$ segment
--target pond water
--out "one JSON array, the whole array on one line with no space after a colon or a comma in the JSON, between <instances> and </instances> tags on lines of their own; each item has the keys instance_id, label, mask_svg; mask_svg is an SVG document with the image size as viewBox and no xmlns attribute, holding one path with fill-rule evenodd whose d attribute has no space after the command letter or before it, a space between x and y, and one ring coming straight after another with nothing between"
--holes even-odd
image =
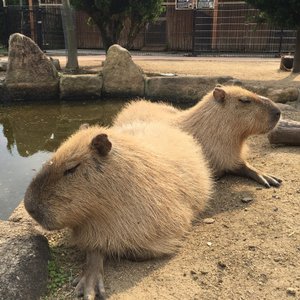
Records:
<instances>
[{"instance_id":1,"label":"pond water","mask_svg":"<svg viewBox=\"0 0 300 300\"><path fill-rule=\"evenodd\" d=\"M82 123L96 124L97 123L104 126L110 125L113 118L124 104L124 100L98 100L100 101L62 102L40 103L36 102L28 104L21 103L17 104L0 106L0 212L0 219L4 220L7 219L14 209L24 197L24 193L32 178L40 168L43 162L47 160L64 139L77 130Z\"/></svg>"}]
</instances>

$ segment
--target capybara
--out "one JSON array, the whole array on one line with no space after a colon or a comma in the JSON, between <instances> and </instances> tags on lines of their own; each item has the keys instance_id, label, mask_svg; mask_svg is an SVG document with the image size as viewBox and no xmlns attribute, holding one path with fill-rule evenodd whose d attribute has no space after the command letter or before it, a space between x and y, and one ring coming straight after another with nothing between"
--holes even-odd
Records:
<instances>
[{"instance_id":1,"label":"capybara","mask_svg":"<svg viewBox=\"0 0 300 300\"><path fill-rule=\"evenodd\" d=\"M87 253L86 268L76 287L76 292L90 299L95 299L96 295L104 296L103 273L103 259L108 256L127 257L141 259L147 259L173 253L179 244L182 237L189 228L195 215L204 208L211 192L212 182L208 165L203 157L200 145L193 137L178 129L165 124L136 122L116 128L88 127L84 126L61 145L32 181L26 191L24 201L25 207L29 214L47 230L55 230L67 227L72 229L74 242Z\"/></svg>"},{"instance_id":2,"label":"capybara","mask_svg":"<svg viewBox=\"0 0 300 300\"><path fill-rule=\"evenodd\" d=\"M153 103L143 100L129 103L119 114L114 121L114 126L118 126L138 120L146 121L155 121L166 122L180 128L191 135L198 140L209 163L214 175L218 178L227 173L230 173L250 178L267 187L280 185L281 180L273 176L265 174L251 166L246 160L247 147L245 143L246 139L251 135L266 133L275 127L280 117L280 110L271 100L240 87L234 86L217 86L214 90L206 95L200 102L190 109L184 110L180 110L166 104L158 103Z\"/></svg>"}]
</instances>

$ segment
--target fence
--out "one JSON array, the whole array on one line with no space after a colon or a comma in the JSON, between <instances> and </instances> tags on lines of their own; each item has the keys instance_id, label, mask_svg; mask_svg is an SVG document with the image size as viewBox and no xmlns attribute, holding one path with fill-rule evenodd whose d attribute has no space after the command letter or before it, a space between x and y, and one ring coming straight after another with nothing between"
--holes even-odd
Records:
<instances>
[{"instance_id":1,"label":"fence","mask_svg":"<svg viewBox=\"0 0 300 300\"><path fill-rule=\"evenodd\" d=\"M5 8L6 32L7 39L11 33L18 32L30 37L38 44L41 49L60 49L65 47L63 29L60 7L39 7L35 6L31 8L27 6L9 6Z\"/></svg>"},{"instance_id":2,"label":"fence","mask_svg":"<svg viewBox=\"0 0 300 300\"><path fill-rule=\"evenodd\" d=\"M294 51L296 39L296 32L292 30L285 30L276 28L266 23L260 24L255 22L258 15L259 11L246 4L245 2L220 2L212 9L207 9L197 10L195 16L194 45L194 50L196 53L207 52L260 53L273 53L290 52Z\"/></svg>"},{"instance_id":3,"label":"fence","mask_svg":"<svg viewBox=\"0 0 300 300\"><path fill-rule=\"evenodd\" d=\"M193 52L197 54L223 54L227 53L236 54L278 54L284 52L294 52L296 37L296 31L275 28L267 24L256 24L255 17L259 12L242 1L217 1L215 7L211 9L187 10L183 11L175 9L174 3L168 2L164 13L155 24L150 24L138 36L132 48L142 50L146 49ZM32 8L16 6L7 6L6 11L7 36L15 32L20 32L34 39L42 49L56 49L65 47L62 21L60 8L52 6L36 7ZM87 24L89 18L84 12L78 11L75 18L78 48L103 48L100 32L96 26ZM127 26L125 28L118 43L125 45Z\"/></svg>"}]
</instances>

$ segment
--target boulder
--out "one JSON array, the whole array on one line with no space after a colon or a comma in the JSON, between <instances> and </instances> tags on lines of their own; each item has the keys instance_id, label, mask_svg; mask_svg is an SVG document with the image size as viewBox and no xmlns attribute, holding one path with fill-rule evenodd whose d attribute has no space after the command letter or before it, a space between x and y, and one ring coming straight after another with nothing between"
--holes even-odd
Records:
<instances>
[{"instance_id":1,"label":"boulder","mask_svg":"<svg viewBox=\"0 0 300 300\"><path fill-rule=\"evenodd\" d=\"M9 42L8 63L6 75L6 85L13 100L26 99L42 99L46 100L58 97L59 87L59 76L53 64L35 43L30 38L18 33L16 33L10 36Z\"/></svg>"},{"instance_id":2,"label":"boulder","mask_svg":"<svg viewBox=\"0 0 300 300\"><path fill-rule=\"evenodd\" d=\"M227 84L225 83L233 78L231 77L211 77L189 76L177 76L175 77L153 77L147 78L146 82L145 95L148 98L157 99L161 100L194 102L199 100L207 93L213 89L217 84Z\"/></svg>"},{"instance_id":3,"label":"boulder","mask_svg":"<svg viewBox=\"0 0 300 300\"><path fill-rule=\"evenodd\" d=\"M102 77L98 75L63 75L60 80L60 97L64 99L67 98L98 98L101 96L102 82Z\"/></svg>"},{"instance_id":4,"label":"boulder","mask_svg":"<svg viewBox=\"0 0 300 300\"><path fill-rule=\"evenodd\" d=\"M49 256L49 251L47 239L43 235L32 229L32 227L11 222L0 221L0 296L1 299L14 299L23 300L32 299L30 300L39 299L45 293L47 286L48 271L47 267Z\"/></svg>"},{"instance_id":5,"label":"boulder","mask_svg":"<svg viewBox=\"0 0 300 300\"><path fill-rule=\"evenodd\" d=\"M297 101L297 100L299 96L299 89L295 87L288 87L290 88L280 89L269 89L267 95L267 97L273 100L274 102L283 103L295 101Z\"/></svg>"},{"instance_id":6,"label":"boulder","mask_svg":"<svg viewBox=\"0 0 300 300\"><path fill-rule=\"evenodd\" d=\"M103 93L110 96L144 96L144 84L145 86L144 74L141 68L134 63L129 52L125 49L118 45L112 45L108 50L107 54L106 59L103 64L102 75L103 73Z\"/></svg>"}]
</instances>

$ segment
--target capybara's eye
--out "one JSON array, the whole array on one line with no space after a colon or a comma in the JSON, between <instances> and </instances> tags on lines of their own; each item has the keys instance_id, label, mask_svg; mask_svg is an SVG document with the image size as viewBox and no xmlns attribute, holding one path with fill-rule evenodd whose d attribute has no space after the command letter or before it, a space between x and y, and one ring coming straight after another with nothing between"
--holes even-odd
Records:
<instances>
[{"instance_id":1,"label":"capybara's eye","mask_svg":"<svg viewBox=\"0 0 300 300\"><path fill-rule=\"evenodd\" d=\"M251 103L251 100L247 98L240 98L239 101L243 103L247 104Z\"/></svg>"},{"instance_id":2,"label":"capybara's eye","mask_svg":"<svg viewBox=\"0 0 300 300\"><path fill-rule=\"evenodd\" d=\"M76 170L80 164L80 163L75 166L71 168L64 171L64 176L66 176L70 174L73 174Z\"/></svg>"}]
</instances>

